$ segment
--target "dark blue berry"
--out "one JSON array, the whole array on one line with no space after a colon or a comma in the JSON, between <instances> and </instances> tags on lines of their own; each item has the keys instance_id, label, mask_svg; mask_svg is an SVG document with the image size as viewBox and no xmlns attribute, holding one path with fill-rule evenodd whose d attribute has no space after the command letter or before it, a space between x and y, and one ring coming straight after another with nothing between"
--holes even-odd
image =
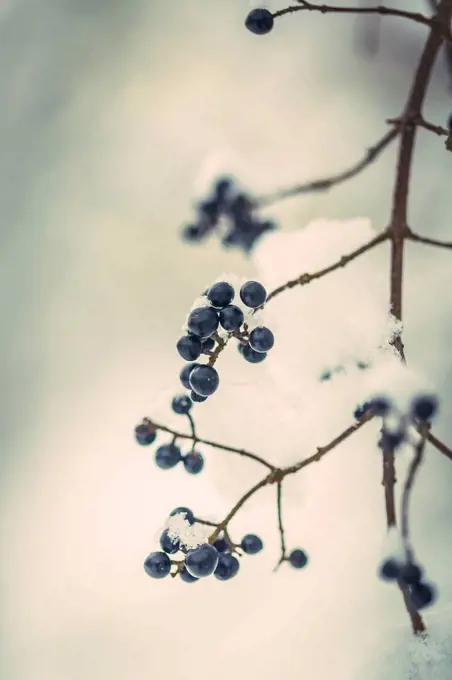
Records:
<instances>
[{"instance_id":1,"label":"dark blue berry","mask_svg":"<svg viewBox=\"0 0 452 680\"><path fill-rule=\"evenodd\" d=\"M247 29L257 35L263 35L269 33L272 29L274 25L274 19L272 14L268 9L262 8L257 8L250 11L245 21L245 25Z\"/></svg>"},{"instance_id":2,"label":"dark blue berry","mask_svg":"<svg viewBox=\"0 0 452 680\"><path fill-rule=\"evenodd\" d=\"M196 336L191 335L187 335L180 338L177 342L176 347L179 354L184 360L189 361L193 361L197 359L201 354L202 348L201 340Z\"/></svg>"},{"instance_id":3,"label":"dark blue berry","mask_svg":"<svg viewBox=\"0 0 452 680\"><path fill-rule=\"evenodd\" d=\"M204 201L198 204L199 220L202 226L209 228L216 226L220 215L220 206L216 200L207 200L209 201Z\"/></svg>"},{"instance_id":4,"label":"dark blue berry","mask_svg":"<svg viewBox=\"0 0 452 680\"><path fill-rule=\"evenodd\" d=\"M320 382L324 382L330 380L332 376L332 372L328 370L325 370L321 375L319 379Z\"/></svg>"},{"instance_id":5,"label":"dark blue berry","mask_svg":"<svg viewBox=\"0 0 452 680\"><path fill-rule=\"evenodd\" d=\"M417 418L422 421L427 421L431 419L435 414L437 410L438 404L436 397L432 395L417 395L413 400L411 406L411 410L413 415Z\"/></svg>"},{"instance_id":6,"label":"dark blue berry","mask_svg":"<svg viewBox=\"0 0 452 680\"><path fill-rule=\"evenodd\" d=\"M253 329L249 336L249 344L251 348L257 352L263 353L269 351L274 345L274 336L271 330L264 326L260 326Z\"/></svg>"},{"instance_id":7,"label":"dark blue berry","mask_svg":"<svg viewBox=\"0 0 452 680\"><path fill-rule=\"evenodd\" d=\"M423 575L422 570L417 564L413 563L408 563L403 565L400 569L399 576L400 580L407 585L414 585L419 584L421 580Z\"/></svg>"},{"instance_id":8,"label":"dark blue berry","mask_svg":"<svg viewBox=\"0 0 452 680\"><path fill-rule=\"evenodd\" d=\"M267 296L266 290L262 284L258 282L254 281L248 281L241 287L240 292L240 298L245 305L249 307L254 309L259 307L264 304Z\"/></svg>"},{"instance_id":9,"label":"dark blue berry","mask_svg":"<svg viewBox=\"0 0 452 680\"><path fill-rule=\"evenodd\" d=\"M388 558L382 562L379 568L379 575L382 580L389 581L393 581L399 578L401 566L400 562L393 558Z\"/></svg>"},{"instance_id":10,"label":"dark blue berry","mask_svg":"<svg viewBox=\"0 0 452 680\"><path fill-rule=\"evenodd\" d=\"M191 575L197 578L202 578L207 577L214 573L218 563L219 558L219 554L213 546L209 544L203 544L198 547L188 551L186 557L185 566Z\"/></svg>"},{"instance_id":11,"label":"dark blue berry","mask_svg":"<svg viewBox=\"0 0 452 680\"><path fill-rule=\"evenodd\" d=\"M289 561L292 567L299 569L305 567L308 561L308 557L304 550L300 549L294 549L289 556Z\"/></svg>"},{"instance_id":12,"label":"dark blue berry","mask_svg":"<svg viewBox=\"0 0 452 680\"><path fill-rule=\"evenodd\" d=\"M214 572L214 576L219 580L224 581L229 580L235 576L239 572L240 564L237 558L232 555L227 553L219 554L218 564Z\"/></svg>"},{"instance_id":13,"label":"dark blue berry","mask_svg":"<svg viewBox=\"0 0 452 680\"><path fill-rule=\"evenodd\" d=\"M230 304L234 297L235 293L233 286L226 282L219 282L212 285L208 292L207 297L211 303L213 307L220 309L225 307Z\"/></svg>"},{"instance_id":14,"label":"dark blue berry","mask_svg":"<svg viewBox=\"0 0 452 680\"><path fill-rule=\"evenodd\" d=\"M203 240L207 233L207 231L204 226L197 224L190 224L185 227L182 231L182 238L186 241L190 243L197 243Z\"/></svg>"},{"instance_id":15,"label":"dark blue berry","mask_svg":"<svg viewBox=\"0 0 452 680\"><path fill-rule=\"evenodd\" d=\"M186 395L179 395L174 397L172 401L172 409L176 414L183 415L187 415L192 407L192 402L190 398Z\"/></svg>"},{"instance_id":16,"label":"dark blue berry","mask_svg":"<svg viewBox=\"0 0 452 680\"><path fill-rule=\"evenodd\" d=\"M410 598L415 608L419 610L424 608L431 604L435 601L436 597L436 591L434 587L430 584L422 582L414 584L410 588Z\"/></svg>"},{"instance_id":17,"label":"dark blue berry","mask_svg":"<svg viewBox=\"0 0 452 680\"><path fill-rule=\"evenodd\" d=\"M379 448L383 450L386 449L396 449L404 442L405 438L405 432L401 430L391 431L383 430L378 444Z\"/></svg>"},{"instance_id":18,"label":"dark blue berry","mask_svg":"<svg viewBox=\"0 0 452 680\"><path fill-rule=\"evenodd\" d=\"M231 332L239 329L244 321L244 313L238 306L234 305L229 305L221 310L219 315L220 323L223 329Z\"/></svg>"},{"instance_id":19,"label":"dark blue berry","mask_svg":"<svg viewBox=\"0 0 452 680\"><path fill-rule=\"evenodd\" d=\"M211 338L207 338L202 341L202 353L205 353L210 352L214 349L215 345L215 341L214 339L210 337Z\"/></svg>"},{"instance_id":20,"label":"dark blue berry","mask_svg":"<svg viewBox=\"0 0 452 680\"><path fill-rule=\"evenodd\" d=\"M262 362L267 357L267 353L263 352L257 352L251 348L249 344L245 344L239 343L238 345L238 349L240 353L244 358L247 361L254 364Z\"/></svg>"},{"instance_id":21,"label":"dark blue berry","mask_svg":"<svg viewBox=\"0 0 452 680\"><path fill-rule=\"evenodd\" d=\"M165 470L173 468L182 460L182 456L180 448L174 444L167 444L161 446L156 450L155 455L155 461L158 467Z\"/></svg>"},{"instance_id":22,"label":"dark blue berry","mask_svg":"<svg viewBox=\"0 0 452 680\"><path fill-rule=\"evenodd\" d=\"M191 474L196 474L200 473L204 466L204 458L200 453L193 451L183 457L183 461L184 467L187 472Z\"/></svg>"},{"instance_id":23,"label":"dark blue berry","mask_svg":"<svg viewBox=\"0 0 452 680\"><path fill-rule=\"evenodd\" d=\"M189 331L200 338L208 338L217 330L219 323L218 313L211 307L200 307L192 311L189 316L187 324ZM201 344L200 346L200 354L201 352Z\"/></svg>"},{"instance_id":24,"label":"dark blue berry","mask_svg":"<svg viewBox=\"0 0 452 680\"><path fill-rule=\"evenodd\" d=\"M150 426L145 423L143 423L136 426L134 431L136 440L139 445L143 446L147 446L151 444L155 441L157 434Z\"/></svg>"},{"instance_id":25,"label":"dark blue berry","mask_svg":"<svg viewBox=\"0 0 452 680\"><path fill-rule=\"evenodd\" d=\"M194 402L201 403L206 401L208 397L200 395L193 391L191 391L190 396L191 400Z\"/></svg>"},{"instance_id":26,"label":"dark blue berry","mask_svg":"<svg viewBox=\"0 0 452 680\"><path fill-rule=\"evenodd\" d=\"M214 185L213 190L214 195L217 202L221 208L224 208L230 198L231 191L233 187L233 182L231 178L227 177L222 177L217 179Z\"/></svg>"},{"instance_id":27,"label":"dark blue berry","mask_svg":"<svg viewBox=\"0 0 452 680\"><path fill-rule=\"evenodd\" d=\"M371 400L370 405L372 412L374 415L383 417L389 414L391 410L391 404L389 400L382 396L380 397L376 397Z\"/></svg>"},{"instance_id":28,"label":"dark blue berry","mask_svg":"<svg viewBox=\"0 0 452 680\"><path fill-rule=\"evenodd\" d=\"M353 415L354 415L355 420L359 420L368 412L371 407L371 403L366 401L362 404L356 407L356 408Z\"/></svg>"},{"instance_id":29,"label":"dark blue berry","mask_svg":"<svg viewBox=\"0 0 452 680\"><path fill-rule=\"evenodd\" d=\"M218 538L214 541L213 545L217 550L220 553L228 552L230 549L230 547L227 541L223 538Z\"/></svg>"},{"instance_id":30,"label":"dark blue berry","mask_svg":"<svg viewBox=\"0 0 452 680\"><path fill-rule=\"evenodd\" d=\"M153 578L160 579L169 575L171 568L171 560L165 552L153 552L149 554L144 563L144 568L147 574Z\"/></svg>"},{"instance_id":31,"label":"dark blue berry","mask_svg":"<svg viewBox=\"0 0 452 680\"><path fill-rule=\"evenodd\" d=\"M229 212L236 222L235 227L240 226L237 224L238 220L245 220L250 224L250 219L253 208L253 204L249 197L244 194L238 194L230 204L229 207Z\"/></svg>"},{"instance_id":32,"label":"dark blue berry","mask_svg":"<svg viewBox=\"0 0 452 680\"><path fill-rule=\"evenodd\" d=\"M199 578L197 578L191 575L189 571L188 572L184 565L179 573L181 580L187 583L193 583L199 581Z\"/></svg>"},{"instance_id":33,"label":"dark blue berry","mask_svg":"<svg viewBox=\"0 0 452 680\"><path fill-rule=\"evenodd\" d=\"M253 555L259 553L263 548L263 543L261 539L257 536L252 534L248 534L243 537L240 545L242 549L245 553L249 555Z\"/></svg>"},{"instance_id":34,"label":"dark blue berry","mask_svg":"<svg viewBox=\"0 0 452 680\"><path fill-rule=\"evenodd\" d=\"M171 538L166 529L162 534L160 538L160 546L164 552L168 554L172 554L177 553L180 549L180 541L176 538Z\"/></svg>"},{"instance_id":35,"label":"dark blue berry","mask_svg":"<svg viewBox=\"0 0 452 680\"><path fill-rule=\"evenodd\" d=\"M191 389L189 381L189 377L191 372L195 367L203 365L197 362L193 362L184 366L180 373L180 380L183 386L187 389Z\"/></svg>"},{"instance_id":36,"label":"dark blue berry","mask_svg":"<svg viewBox=\"0 0 452 680\"><path fill-rule=\"evenodd\" d=\"M218 373L214 367L206 365L207 366L200 366L195 368L190 374L189 380L192 390L201 396L207 397L213 394L217 389L219 385L219 378Z\"/></svg>"},{"instance_id":37,"label":"dark blue berry","mask_svg":"<svg viewBox=\"0 0 452 680\"><path fill-rule=\"evenodd\" d=\"M185 520L191 525L193 525L195 521L195 517L194 514L191 509L188 508L183 506L182 506L175 508L170 514L170 516L174 516L179 514L183 515Z\"/></svg>"}]
</instances>

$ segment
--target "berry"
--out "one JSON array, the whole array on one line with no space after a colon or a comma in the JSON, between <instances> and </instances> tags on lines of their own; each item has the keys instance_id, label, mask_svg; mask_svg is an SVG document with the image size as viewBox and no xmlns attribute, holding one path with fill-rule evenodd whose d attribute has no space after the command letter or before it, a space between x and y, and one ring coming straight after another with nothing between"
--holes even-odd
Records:
<instances>
[{"instance_id":1,"label":"berry","mask_svg":"<svg viewBox=\"0 0 452 680\"><path fill-rule=\"evenodd\" d=\"M214 185L213 190L214 195L217 202L222 208L228 201L233 186L233 182L231 178L227 177L222 177L217 179Z\"/></svg>"},{"instance_id":2,"label":"berry","mask_svg":"<svg viewBox=\"0 0 452 680\"><path fill-rule=\"evenodd\" d=\"M236 227L245 225L238 224L238 220L244 220L248 225L250 224L251 214L253 208L253 204L249 197L244 194L240 193L234 199L231 203L229 207L229 213L234 219Z\"/></svg>"},{"instance_id":3,"label":"berry","mask_svg":"<svg viewBox=\"0 0 452 680\"><path fill-rule=\"evenodd\" d=\"M207 338L202 341L202 353L206 353L212 351L214 348L215 344L215 340L212 338Z\"/></svg>"},{"instance_id":4,"label":"berry","mask_svg":"<svg viewBox=\"0 0 452 680\"><path fill-rule=\"evenodd\" d=\"M184 467L187 472L191 474L196 474L200 473L204 466L204 457L199 453L194 451L183 457L183 461Z\"/></svg>"},{"instance_id":5,"label":"berry","mask_svg":"<svg viewBox=\"0 0 452 680\"><path fill-rule=\"evenodd\" d=\"M382 562L379 568L379 575L382 580L390 581L398 579L401 569L401 565L398 561L393 558L388 558Z\"/></svg>"},{"instance_id":6,"label":"berry","mask_svg":"<svg viewBox=\"0 0 452 680\"><path fill-rule=\"evenodd\" d=\"M179 447L174 444L167 444L161 446L156 450L155 455L155 461L158 467L165 470L174 468L182 459L181 451Z\"/></svg>"},{"instance_id":7,"label":"berry","mask_svg":"<svg viewBox=\"0 0 452 680\"><path fill-rule=\"evenodd\" d=\"M181 506L176 508L170 513L170 517L173 516L180 514L184 515L185 520L191 525L193 525L195 521L195 517L194 514L191 509L188 508L183 506Z\"/></svg>"},{"instance_id":8,"label":"berry","mask_svg":"<svg viewBox=\"0 0 452 680\"><path fill-rule=\"evenodd\" d=\"M383 396L379 396L372 399L370 405L373 414L377 416L385 416L389 414L391 410L391 404L389 400Z\"/></svg>"},{"instance_id":9,"label":"berry","mask_svg":"<svg viewBox=\"0 0 452 680\"><path fill-rule=\"evenodd\" d=\"M206 228L204 226L197 224L186 225L182 231L182 238L186 241L190 243L195 243L199 242L203 239L207 232Z\"/></svg>"},{"instance_id":10,"label":"berry","mask_svg":"<svg viewBox=\"0 0 452 680\"><path fill-rule=\"evenodd\" d=\"M218 221L220 213L219 205L216 200L207 200L209 201L204 201L198 204L198 208L200 219L201 224L207 230L215 227Z\"/></svg>"},{"instance_id":11,"label":"berry","mask_svg":"<svg viewBox=\"0 0 452 680\"><path fill-rule=\"evenodd\" d=\"M411 406L411 411L413 415L417 418L422 421L427 421L431 419L435 414L437 410L438 404L436 397L432 395L419 395L413 399Z\"/></svg>"},{"instance_id":12,"label":"berry","mask_svg":"<svg viewBox=\"0 0 452 680\"><path fill-rule=\"evenodd\" d=\"M399 577L401 581L407 585L415 585L421 582L422 576L422 570L417 564L411 563L407 563L402 566L399 573Z\"/></svg>"},{"instance_id":13,"label":"berry","mask_svg":"<svg viewBox=\"0 0 452 680\"><path fill-rule=\"evenodd\" d=\"M240 564L237 558L230 554L225 554L220 554L219 557L218 564L214 572L214 576L219 580L224 581L229 580L235 576L239 572Z\"/></svg>"},{"instance_id":14,"label":"berry","mask_svg":"<svg viewBox=\"0 0 452 680\"><path fill-rule=\"evenodd\" d=\"M219 559L219 555L216 549L211 544L203 544L198 547L188 551L186 557L185 566L191 575L197 578L204 578L213 574L217 566Z\"/></svg>"},{"instance_id":15,"label":"berry","mask_svg":"<svg viewBox=\"0 0 452 680\"><path fill-rule=\"evenodd\" d=\"M240 353L245 359L247 361L254 364L262 362L267 357L267 353L263 352L257 352L251 348L249 344L245 344L239 343L238 345L238 349Z\"/></svg>"},{"instance_id":16,"label":"berry","mask_svg":"<svg viewBox=\"0 0 452 680\"><path fill-rule=\"evenodd\" d=\"M153 578L160 579L166 577L170 573L171 565L170 557L164 552L153 552L149 554L144 563L144 568L147 574Z\"/></svg>"},{"instance_id":17,"label":"berry","mask_svg":"<svg viewBox=\"0 0 452 680\"><path fill-rule=\"evenodd\" d=\"M188 572L184 565L179 573L181 580L187 583L193 583L199 581L199 578L197 578L191 575L189 571Z\"/></svg>"},{"instance_id":18,"label":"berry","mask_svg":"<svg viewBox=\"0 0 452 680\"><path fill-rule=\"evenodd\" d=\"M160 538L160 545L163 551L168 554L172 554L177 553L180 549L180 543L179 539L173 538L170 537L166 529L162 534Z\"/></svg>"},{"instance_id":19,"label":"berry","mask_svg":"<svg viewBox=\"0 0 452 680\"><path fill-rule=\"evenodd\" d=\"M190 373L189 380L190 385L193 391L199 395L205 397L212 395L217 389L219 385L219 378L218 373L214 367L210 366L198 366Z\"/></svg>"},{"instance_id":20,"label":"berry","mask_svg":"<svg viewBox=\"0 0 452 680\"><path fill-rule=\"evenodd\" d=\"M331 371L327 370L322 373L319 379L320 382L324 382L330 380L332 376L332 375Z\"/></svg>"},{"instance_id":21,"label":"berry","mask_svg":"<svg viewBox=\"0 0 452 680\"><path fill-rule=\"evenodd\" d=\"M292 567L299 569L305 567L308 561L308 557L304 550L300 549L294 549L289 556L289 561Z\"/></svg>"},{"instance_id":22,"label":"berry","mask_svg":"<svg viewBox=\"0 0 452 680\"><path fill-rule=\"evenodd\" d=\"M241 287L240 292L240 298L245 305L249 307L254 309L259 307L264 304L267 296L266 290L263 285L258 282L254 281L248 281Z\"/></svg>"},{"instance_id":23,"label":"berry","mask_svg":"<svg viewBox=\"0 0 452 680\"><path fill-rule=\"evenodd\" d=\"M201 403L206 401L208 397L200 395L193 391L191 391L190 397L193 402Z\"/></svg>"},{"instance_id":24,"label":"berry","mask_svg":"<svg viewBox=\"0 0 452 680\"><path fill-rule=\"evenodd\" d=\"M235 295L234 288L229 283L225 282L219 282L214 284L209 290L207 296L213 307L221 309L225 307L230 304L233 299Z\"/></svg>"},{"instance_id":25,"label":"berry","mask_svg":"<svg viewBox=\"0 0 452 680\"><path fill-rule=\"evenodd\" d=\"M228 331L235 331L240 328L244 321L244 313L238 306L234 305L229 305L220 311L219 317L222 328Z\"/></svg>"},{"instance_id":26,"label":"berry","mask_svg":"<svg viewBox=\"0 0 452 680\"><path fill-rule=\"evenodd\" d=\"M252 534L248 534L243 537L240 545L242 549L245 553L249 555L253 555L259 553L263 548L263 543L261 539L257 536Z\"/></svg>"},{"instance_id":27,"label":"berry","mask_svg":"<svg viewBox=\"0 0 452 680\"><path fill-rule=\"evenodd\" d=\"M174 397L172 401L172 409L176 414L183 415L187 415L192 407L192 402L190 398L186 395L179 395Z\"/></svg>"},{"instance_id":28,"label":"berry","mask_svg":"<svg viewBox=\"0 0 452 680\"><path fill-rule=\"evenodd\" d=\"M271 330L263 326L257 327L252 330L249 336L249 344L251 348L257 352L263 353L269 351L274 345L274 336Z\"/></svg>"},{"instance_id":29,"label":"berry","mask_svg":"<svg viewBox=\"0 0 452 680\"><path fill-rule=\"evenodd\" d=\"M224 553L229 551L230 547L227 541L223 538L218 538L214 541L213 545L217 550L220 553Z\"/></svg>"},{"instance_id":30,"label":"berry","mask_svg":"<svg viewBox=\"0 0 452 680\"><path fill-rule=\"evenodd\" d=\"M192 335L187 335L182 337L177 341L176 348L179 354L184 360L189 361L193 361L197 359L201 354L202 348L202 344L200 338L196 336Z\"/></svg>"},{"instance_id":31,"label":"berry","mask_svg":"<svg viewBox=\"0 0 452 680\"><path fill-rule=\"evenodd\" d=\"M383 451L386 448L392 449L396 449L402 444L405 439L405 432L401 430L397 430L393 431L383 430L378 445Z\"/></svg>"},{"instance_id":32,"label":"berry","mask_svg":"<svg viewBox=\"0 0 452 680\"><path fill-rule=\"evenodd\" d=\"M180 373L180 379L183 386L187 389L191 389L189 381L189 377L191 372L194 368L203 365L196 362L192 362L183 367L183 368Z\"/></svg>"},{"instance_id":33,"label":"berry","mask_svg":"<svg viewBox=\"0 0 452 680\"><path fill-rule=\"evenodd\" d=\"M219 323L218 313L211 307L200 307L192 311L189 315L187 325L190 332L200 338L208 338L217 330ZM201 344L200 346L200 354L201 352Z\"/></svg>"},{"instance_id":34,"label":"berry","mask_svg":"<svg viewBox=\"0 0 452 680\"><path fill-rule=\"evenodd\" d=\"M263 35L269 33L272 29L274 25L274 19L272 13L268 10L264 8L257 8L250 11L245 21L245 25L248 30L257 35Z\"/></svg>"},{"instance_id":35,"label":"berry","mask_svg":"<svg viewBox=\"0 0 452 680\"><path fill-rule=\"evenodd\" d=\"M141 423L134 428L135 436L137 443L143 446L147 446L151 444L155 441L157 435L156 431L150 428L150 426L145 423Z\"/></svg>"},{"instance_id":36,"label":"berry","mask_svg":"<svg viewBox=\"0 0 452 680\"><path fill-rule=\"evenodd\" d=\"M411 600L416 609L422 609L427 606L433 603L436 598L436 590L432 585L422 582L415 584L410 587L410 594Z\"/></svg>"},{"instance_id":37,"label":"berry","mask_svg":"<svg viewBox=\"0 0 452 680\"><path fill-rule=\"evenodd\" d=\"M369 409L371 407L371 403L366 401L362 404L356 407L356 408L353 415L356 420L360 420L365 414Z\"/></svg>"}]
</instances>

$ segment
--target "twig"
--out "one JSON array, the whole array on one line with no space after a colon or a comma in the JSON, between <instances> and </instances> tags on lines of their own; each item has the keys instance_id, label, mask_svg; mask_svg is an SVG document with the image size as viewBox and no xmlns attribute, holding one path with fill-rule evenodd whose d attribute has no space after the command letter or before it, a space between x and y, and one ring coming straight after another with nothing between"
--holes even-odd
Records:
<instances>
[{"instance_id":1,"label":"twig","mask_svg":"<svg viewBox=\"0 0 452 680\"><path fill-rule=\"evenodd\" d=\"M444 455L452 462L452 450L448 447L441 441L434 436L431 432L428 432L426 436L427 441L433 445L436 449Z\"/></svg>"},{"instance_id":2,"label":"twig","mask_svg":"<svg viewBox=\"0 0 452 680\"><path fill-rule=\"evenodd\" d=\"M285 534L283 522L282 517L282 481L277 481L277 511L278 527L280 538L280 547L281 554L278 562L274 569L275 572L286 558L286 553Z\"/></svg>"},{"instance_id":3,"label":"twig","mask_svg":"<svg viewBox=\"0 0 452 680\"><path fill-rule=\"evenodd\" d=\"M452 242L448 242L421 236L415 233L410 230L410 232L407 236L407 239L424 244L438 247L448 249L452 249Z\"/></svg>"},{"instance_id":4,"label":"twig","mask_svg":"<svg viewBox=\"0 0 452 680\"><path fill-rule=\"evenodd\" d=\"M413 554L409 539L409 503L416 475L422 462L425 448L425 433L414 448L414 453L405 482L402 495L401 504L401 534L404 546L406 561L413 562Z\"/></svg>"}]
</instances>

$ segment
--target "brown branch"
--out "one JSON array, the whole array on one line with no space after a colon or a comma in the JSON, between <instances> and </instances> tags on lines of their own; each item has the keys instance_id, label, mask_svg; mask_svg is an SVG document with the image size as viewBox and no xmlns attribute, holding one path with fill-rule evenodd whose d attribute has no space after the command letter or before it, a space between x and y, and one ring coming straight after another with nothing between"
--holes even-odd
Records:
<instances>
[{"instance_id":1,"label":"brown branch","mask_svg":"<svg viewBox=\"0 0 452 680\"><path fill-rule=\"evenodd\" d=\"M448 447L441 441L434 436L431 432L428 432L426 436L427 441L433 445L436 449L444 455L452 462L452 450Z\"/></svg>"},{"instance_id":2,"label":"brown branch","mask_svg":"<svg viewBox=\"0 0 452 680\"><path fill-rule=\"evenodd\" d=\"M410 465L403 489L401 503L401 534L404 546L406 561L411 563L413 560L412 550L409 539L409 503L416 475L422 462L425 448L425 427L424 434L414 448L414 455L411 461Z\"/></svg>"},{"instance_id":3,"label":"brown branch","mask_svg":"<svg viewBox=\"0 0 452 680\"><path fill-rule=\"evenodd\" d=\"M311 181L307 183L298 185L255 199L254 204L258 207L266 207L280 201L297 195L319 191L326 191L334 186L354 177L360 173L372 163L391 142L395 140L399 133L398 129L395 128L388 132L373 146L369 148L364 156L355 164L346 170L322 179Z\"/></svg>"},{"instance_id":4,"label":"brown branch","mask_svg":"<svg viewBox=\"0 0 452 680\"><path fill-rule=\"evenodd\" d=\"M405 237L410 240L428 245L434 246L447 249L452 249L452 242L442 241L421 236L415 233L410 230L409 234Z\"/></svg>"},{"instance_id":5,"label":"brown branch","mask_svg":"<svg viewBox=\"0 0 452 680\"><path fill-rule=\"evenodd\" d=\"M280 537L280 550L281 554L278 562L274 569L275 572L286 558L286 553L285 532L282 517L282 481L277 481L277 509L278 529Z\"/></svg>"}]
</instances>

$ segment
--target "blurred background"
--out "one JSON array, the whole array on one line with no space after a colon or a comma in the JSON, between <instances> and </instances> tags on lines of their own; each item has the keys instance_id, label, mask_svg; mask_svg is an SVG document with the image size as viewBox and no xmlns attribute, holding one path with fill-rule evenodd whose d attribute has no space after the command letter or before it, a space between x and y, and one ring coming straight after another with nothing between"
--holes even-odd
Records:
<instances>
[{"instance_id":1,"label":"blurred background","mask_svg":"<svg viewBox=\"0 0 452 680\"><path fill-rule=\"evenodd\" d=\"M374 573L368 574L356 598L355 629L339 604L331 621L331 601L311 581L309 599L301 588L302 573L270 573L278 557L278 541L270 489L237 525L237 532L260 531L267 545L262 558L249 558L240 577L228 584L206 582L192 587L171 580L151 582L142 566L169 511L176 505L194 505L202 516L222 517L243 487L236 475L215 475L215 454L208 455L205 474L190 480L184 473L159 476L149 450L137 448L131 430L145 414L175 425L168 401L177 390L180 360L173 347L193 300L222 272L257 277L254 262L238 252L222 250L215 239L196 248L180 241L180 228L192 219L194 203L217 172L232 172L256 195L339 171L356 162L386 131L385 119L400 114L427 31L422 26L401 20L299 13L281 18L270 35L258 38L243 28L250 2L143 0L2 0L0 7L0 87L2 92L0 175L2 353L0 418L3 444L1 462L1 676L9 680L141 680L157 673L187 680L205 672L221 677L276 677L349 678L356 659L356 634L378 637L380 622L364 604ZM450 423L451 263L448 251L407 247L406 342L408 354L430 375L445 403L437 433L452 442ZM286 231L301 229L310 219L369 217L378 231L388 224L396 146L359 177L326 193L288 200L265 210ZM274 443L285 436L280 420L262 430L263 398L252 379L230 375L225 391L198 413L202 435L278 458ZM416 232L450 239L450 162L441 138L420 131L410 201L410 224ZM428 469L417 517L425 530L425 551L438 550L435 576L446 594L452 595L449 573L452 471L438 454L438 462ZM440 58L429 91L426 119L444 126L452 108L447 68ZM299 543L299 515L291 515L291 541ZM393 6L426 12L423 3L394 1ZM405 623L400 601L394 596L394 620ZM347 573L334 574L332 586L341 590ZM256 472L243 463L243 480L256 479ZM352 632L334 644L338 628ZM386 597L379 583L374 598ZM275 1L267 5L273 11L284 6ZM269 387L269 400L277 401L277 394Z\"/></svg>"}]
</instances>

